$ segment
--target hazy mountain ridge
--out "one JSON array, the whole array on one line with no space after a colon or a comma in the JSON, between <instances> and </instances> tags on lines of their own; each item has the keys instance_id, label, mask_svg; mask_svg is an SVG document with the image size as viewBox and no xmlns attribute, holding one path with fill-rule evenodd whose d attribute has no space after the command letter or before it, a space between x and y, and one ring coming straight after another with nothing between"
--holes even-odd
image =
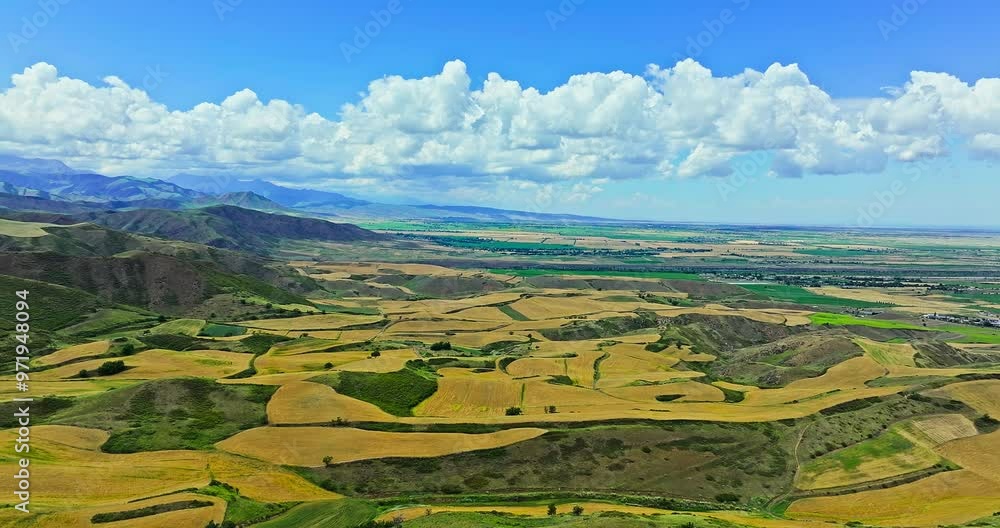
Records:
<instances>
[{"instance_id":1,"label":"hazy mountain ridge","mask_svg":"<svg viewBox=\"0 0 1000 528\"><path fill-rule=\"evenodd\" d=\"M28 159L4 155L0 160L0 191L10 195L46 198L53 202L15 200L5 195L0 195L0 207L71 213L81 212L81 207L97 209L128 209L151 208L176 210L222 204L273 212L294 212L322 216L338 216L355 221L380 219L489 222L606 222L610 219L578 215L546 213L462 205L406 204L381 203L347 196L336 192L285 187L262 179L237 175L215 176L180 174L164 179L142 178L131 176L110 177L88 172L77 171L56 160ZM67 206L60 203L73 203L79 206Z\"/></svg>"}]
</instances>

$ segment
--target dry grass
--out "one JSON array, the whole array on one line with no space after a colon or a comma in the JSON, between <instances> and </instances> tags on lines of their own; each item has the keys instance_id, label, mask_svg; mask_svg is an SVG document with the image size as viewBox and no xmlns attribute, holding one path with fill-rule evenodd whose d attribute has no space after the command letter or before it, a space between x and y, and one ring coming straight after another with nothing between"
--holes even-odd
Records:
<instances>
[{"instance_id":1,"label":"dry grass","mask_svg":"<svg viewBox=\"0 0 1000 528\"><path fill-rule=\"evenodd\" d=\"M373 431L349 428L311 427L263 427L242 432L217 444L220 449L277 464L315 467L322 466L324 457L331 456L334 463L389 457L431 457L505 446L536 437L544 433L543 429L531 428L509 429L492 433L478 434L448 433L400 433Z\"/></svg>"},{"instance_id":2,"label":"dry grass","mask_svg":"<svg viewBox=\"0 0 1000 528\"><path fill-rule=\"evenodd\" d=\"M63 227L55 224L30 222L22 222L4 219L0 219L0 235L4 236L22 238L33 238L45 236L49 234L42 228Z\"/></svg>"}]
</instances>

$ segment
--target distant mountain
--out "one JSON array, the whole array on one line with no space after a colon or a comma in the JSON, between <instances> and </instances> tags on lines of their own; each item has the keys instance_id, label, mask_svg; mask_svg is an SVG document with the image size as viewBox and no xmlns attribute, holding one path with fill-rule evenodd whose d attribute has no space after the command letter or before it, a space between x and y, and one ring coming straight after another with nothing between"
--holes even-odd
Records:
<instances>
[{"instance_id":1,"label":"distant mountain","mask_svg":"<svg viewBox=\"0 0 1000 528\"><path fill-rule=\"evenodd\" d=\"M616 220L587 216L508 210L489 207L389 204L366 201L327 191L288 188L260 179L232 176L207 176L179 174L165 180L127 176L113 177L75 171L59 161L0 156L0 208L77 214L90 208L97 210L126 210L147 209L180 210L217 205L232 205L242 208L270 212L309 214L313 216L335 216L350 221L394 220L478 222L601 223Z\"/></svg>"},{"instance_id":2,"label":"distant mountain","mask_svg":"<svg viewBox=\"0 0 1000 528\"><path fill-rule=\"evenodd\" d=\"M104 211L73 215L74 220L85 221L124 231L162 238L197 243L219 248L247 251L262 254L275 247L283 240L315 240L331 242L344 242L380 240L388 237L348 224L335 223L320 219L274 214L227 205L221 205L204 208L185 210L143 209L124 211Z\"/></svg>"},{"instance_id":3,"label":"distant mountain","mask_svg":"<svg viewBox=\"0 0 1000 528\"><path fill-rule=\"evenodd\" d=\"M67 214L75 214L100 209L97 205L90 203L73 202L33 196L29 196L18 194L0 193L0 209L6 209L20 211L36 211Z\"/></svg>"},{"instance_id":4,"label":"distant mountain","mask_svg":"<svg viewBox=\"0 0 1000 528\"><path fill-rule=\"evenodd\" d=\"M73 174L82 171L76 171L60 161L48 159L37 159L25 158L9 155L0 155L0 170L5 171L16 172L24 174L47 175L64 175Z\"/></svg>"},{"instance_id":5,"label":"distant mountain","mask_svg":"<svg viewBox=\"0 0 1000 528\"><path fill-rule=\"evenodd\" d=\"M202 194L174 184L150 178L138 178L129 176L117 177L109 177L98 174L82 173L71 174L58 173L15 172L7 170L0 170L0 181L17 187L37 190L56 195L64 200L101 203L110 201L167 200L187 201L197 197Z\"/></svg>"},{"instance_id":6,"label":"distant mountain","mask_svg":"<svg viewBox=\"0 0 1000 528\"><path fill-rule=\"evenodd\" d=\"M207 195L197 198L188 204L188 206L206 207L216 205L229 205L247 209L252 209L260 211L276 212L289 211L289 209L274 201L253 192L246 191L242 192L229 192L218 195Z\"/></svg>"},{"instance_id":7,"label":"distant mountain","mask_svg":"<svg viewBox=\"0 0 1000 528\"><path fill-rule=\"evenodd\" d=\"M296 189L280 186L264 180L233 177L213 177L185 174L179 174L172 177L167 180L182 187L212 194L244 192L251 192L269 199L286 207L301 209L338 208L349 208L368 204L370 202L353 198L334 192L305 189Z\"/></svg>"},{"instance_id":8,"label":"distant mountain","mask_svg":"<svg viewBox=\"0 0 1000 528\"><path fill-rule=\"evenodd\" d=\"M574 222L608 222L608 218L595 217L569 214L549 213L543 213L473 206L416 205L417 208L439 212L443 212L452 216L464 217L468 220L470 218L479 218L490 221L551 221Z\"/></svg>"}]
</instances>

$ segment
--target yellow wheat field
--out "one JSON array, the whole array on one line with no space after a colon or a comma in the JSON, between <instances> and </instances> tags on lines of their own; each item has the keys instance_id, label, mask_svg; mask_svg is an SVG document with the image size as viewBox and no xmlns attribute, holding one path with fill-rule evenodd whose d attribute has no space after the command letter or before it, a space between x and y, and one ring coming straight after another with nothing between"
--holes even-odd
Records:
<instances>
[{"instance_id":1,"label":"yellow wheat field","mask_svg":"<svg viewBox=\"0 0 1000 528\"><path fill-rule=\"evenodd\" d=\"M82 358L102 355L107 352L110 346L110 341L106 340L71 346L41 357L36 358L34 363L41 366L45 366L54 365L68 361Z\"/></svg>"},{"instance_id":2,"label":"yellow wheat field","mask_svg":"<svg viewBox=\"0 0 1000 528\"><path fill-rule=\"evenodd\" d=\"M121 358L129 369L113 376L112 379L157 379L170 377L193 376L216 378L228 376L246 369L249 365L251 354L209 350L187 351L181 352L159 349L152 349ZM36 375L39 380L54 381L75 376L81 370L94 371L107 360L103 359L95 359L70 364L44 371Z\"/></svg>"},{"instance_id":3,"label":"yellow wheat field","mask_svg":"<svg viewBox=\"0 0 1000 528\"><path fill-rule=\"evenodd\" d=\"M906 424L906 432L913 437L914 441L935 447L951 441L977 435L977 430L972 421L962 415L956 414L947 414L915 419Z\"/></svg>"},{"instance_id":4,"label":"yellow wheat field","mask_svg":"<svg viewBox=\"0 0 1000 528\"><path fill-rule=\"evenodd\" d=\"M380 351L378 357L371 357L338 365L335 369L342 371L375 372L381 373L398 371L403 368L408 361L420 358L413 349L390 349Z\"/></svg>"},{"instance_id":5,"label":"yellow wheat field","mask_svg":"<svg viewBox=\"0 0 1000 528\"><path fill-rule=\"evenodd\" d=\"M330 363L334 367L364 360L370 356L368 351L350 351L348 352L321 352L290 355L275 355L271 353L258 357L253 365L261 375L271 374L307 371L317 372L326 370L326 364Z\"/></svg>"},{"instance_id":6,"label":"yellow wheat field","mask_svg":"<svg viewBox=\"0 0 1000 528\"><path fill-rule=\"evenodd\" d=\"M171 321L165 322L150 329L150 333L155 334L180 334L192 336L196 336L206 324L206 321L201 319L178 319Z\"/></svg>"},{"instance_id":7,"label":"yellow wheat field","mask_svg":"<svg viewBox=\"0 0 1000 528\"><path fill-rule=\"evenodd\" d=\"M429 398L420 403L412 412L418 416L444 416L483 417L503 415L506 408L519 406L521 402L522 382L514 380L500 372L472 373L463 369L446 368L438 371L442 376L438 381L438 390Z\"/></svg>"},{"instance_id":8,"label":"yellow wheat field","mask_svg":"<svg viewBox=\"0 0 1000 528\"><path fill-rule=\"evenodd\" d=\"M506 369L509 375L514 378L523 378L537 376L566 375L566 359L562 358L545 358L527 357L516 360L508 365Z\"/></svg>"},{"instance_id":9,"label":"yellow wheat field","mask_svg":"<svg viewBox=\"0 0 1000 528\"><path fill-rule=\"evenodd\" d=\"M159 497L96 507L52 508L33 508L31 514L27 515L9 508L0 510L0 526L22 526L34 528L59 528L85 526L112 526L116 528L160 528L164 526L204 526L210 521L222 522L227 505L224 499L191 493L176 493ZM106 524L92 524L90 520L95 514L128 511L157 505L194 500L211 502L212 506L169 512Z\"/></svg>"},{"instance_id":10,"label":"yellow wheat field","mask_svg":"<svg viewBox=\"0 0 1000 528\"><path fill-rule=\"evenodd\" d=\"M980 412L987 414L995 418L1000 418L1000 380L978 380L951 384L928 393L931 394L959 400Z\"/></svg>"},{"instance_id":11,"label":"yellow wheat field","mask_svg":"<svg viewBox=\"0 0 1000 528\"><path fill-rule=\"evenodd\" d=\"M267 406L267 413L270 424L281 424L322 423L334 421L338 418L350 421L393 421L395 418L374 405L337 393L334 389L322 384L304 381L296 381L281 386L272 397Z\"/></svg>"},{"instance_id":12,"label":"yellow wheat field","mask_svg":"<svg viewBox=\"0 0 1000 528\"><path fill-rule=\"evenodd\" d=\"M967 470L993 482L993 486L1000 491L1000 442L1000 430L990 433L964 437L942 444L936 450L950 460L960 465Z\"/></svg>"},{"instance_id":13,"label":"yellow wheat field","mask_svg":"<svg viewBox=\"0 0 1000 528\"><path fill-rule=\"evenodd\" d=\"M718 388L708 384L691 381L680 381L658 385L650 385L632 386L604 389L603 392L618 398L640 402L657 403L656 397L662 395L680 395L681 397L672 401L683 402L693 402L697 401L708 402L722 402L725 398L724 393Z\"/></svg>"},{"instance_id":14,"label":"yellow wheat field","mask_svg":"<svg viewBox=\"0 0 1000 528\"><path fill-rule=\"evenodd\" d=\"M916 367L914 360L916 350L908 343L901 343L897 344L889 343L884 343L862 338L858 338L854 340L865 352L870 357L879 363L885 366L899 366Z\"/></svg>"},{"instance_id":15,"label":"yellow wheat field","mask_svg":"<svg viewBox=\"0 0 1000 528\"><path fill-rule=\"evenodd\" d=\"M772 405L811 398L833 391L841 392L858 391L866 391L865 382L882 376L885 372L885 368L870 358L866 357L857 357L845 361L828 369L822 376L797 380L784 387L775 389L760 389L748 391L742 403L749 406Z\"/></svg>"},{"instance_id":16,"label":"yellow wheat field","mask_svg":"<svg viewBox=\"0 0 1000 528\"><path fill-rule=\"evenodd\" d=\"M277 464L315 467L324 465L323 458L329 456L336 463L387 457L433 457L469 451L502 447L539 436L546 430L535 428L519 428L481 434L447 433L400 433L364 430L351 428L317 427L263 427L242 432L217 444L220 449Z\"/></svg>"},{"instance_id":17,"label":"yellow wheat field","mask_svg":"<svg viewBox=\"0 0 1000 528\"><path fill-rule=\"evenodd\" d=\"M271 330L298 330L302 331L313 330L329 330L341 328L347 326L373 323L381 320L382 316L375 316L344 314L325 314L321 315L308 315L299 317L287 318L253 320L235 323L250 328L257 328Z\"/></svg>"},{"instance_id":18,"label":"yellow wheat field","mask_svg":"<svg viewBox=\"0 0 1000 528\"><path fill-rule=\"evenodd\" d=\"M803 499L793 502L787 511L787 515L797 519L832 520L849 519L880 526L934 527L945 524L959 524L990 515L1000 507L1000 487L996 482L982 477L971 471L965 469L935 474L915 482L889 488L831 497L819 497Z\"/></svg>"}]
</instances>

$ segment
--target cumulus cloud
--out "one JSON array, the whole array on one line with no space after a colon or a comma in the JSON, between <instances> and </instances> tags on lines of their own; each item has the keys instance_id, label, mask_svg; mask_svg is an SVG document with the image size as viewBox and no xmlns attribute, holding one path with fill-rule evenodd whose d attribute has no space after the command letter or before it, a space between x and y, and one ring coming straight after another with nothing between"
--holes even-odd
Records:
<instances>
[{"instance_id":1,"label":"cumulus cloud","mask_svg":"<svg viewBox=\"0 0 1000 528\"><path fill-rule=\"evenodd\" d=\"M731 175L735 159L764 150L771 161L768 173L784 176L881 172L891 160L905 163L949 154L947 144L957 136L976 157L1000 157L1000 79L981 79L970 85L946 73L913 72L907 84L868 100L837 100L815 85L797 65L774 64L762 72L749 69L733 76L718 76L690 58L667 68L651 64L641 76L622 72L579 74L546 93L491 72L480 86L474 86L462 61L447 62L439 73L421 78L386 77L371 82L358 101L345 104L337 116L323 116L284 100L261 101L250 88L234 93L219 103L205 102L187 110L172 110L112 75L98 85L58 75L56 67L40 62L12 76L12 85L0 94L0 151L63 159L79 167L119 174L168 174L181 171L242 171L284 175L285 179L320 178L355 187L390 181L396 188L437 186L446 182L480 194L501 184L549 199L553 183L567 189L570 201L586 201L613 180L632 178L685 178Z\"/></svg>"}]
</instances>

